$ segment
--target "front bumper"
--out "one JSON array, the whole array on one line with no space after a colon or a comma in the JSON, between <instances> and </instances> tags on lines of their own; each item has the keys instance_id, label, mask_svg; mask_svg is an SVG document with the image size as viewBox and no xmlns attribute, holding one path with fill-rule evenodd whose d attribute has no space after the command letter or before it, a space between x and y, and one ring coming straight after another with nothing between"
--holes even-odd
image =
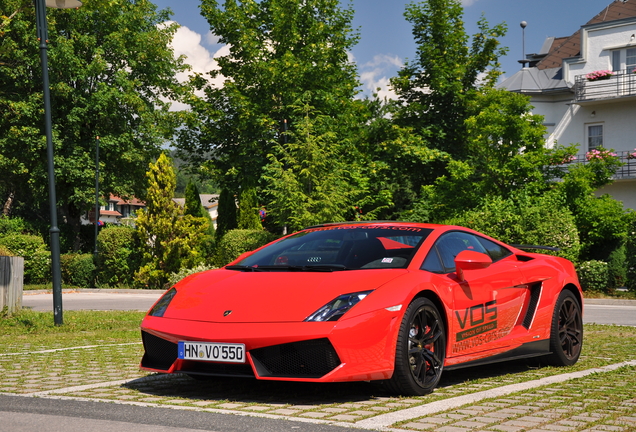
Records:
<instances>
[{"instance_id":1,"label":"front bumper","mask_svg":"<svg viewBox=\"0 0 636 432\"><path fill-rule=\"evenodd\" d=\"M397 312L389 312L384 309L350 319L346 319L335 322L269 323L214 323L189 321L147 316L142 323L142 338L145 352L141 362L141 369L157 372L244 377L275 380L324 382L390 379L393 372L395 346L399 321ZM247 363L237 364L177 359L177 343L182 340L195 341L245 343Z\"/></svg>"}]
</instances>

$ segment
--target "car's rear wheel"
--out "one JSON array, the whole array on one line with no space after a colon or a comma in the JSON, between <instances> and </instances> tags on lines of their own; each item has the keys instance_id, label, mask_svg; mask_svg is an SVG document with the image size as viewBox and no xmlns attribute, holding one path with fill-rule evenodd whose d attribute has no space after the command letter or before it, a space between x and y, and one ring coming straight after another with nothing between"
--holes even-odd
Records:
<instances>
[{"instance_id":1,"label":"car's rear wheel","mask_svg":"<svg viewBox=\"0 0 636 432\"><path fill-rule=\"evenodd\" d=\"M551 354L546 359L549 364L559 366L570 366L577 362L581 352L583 340L583 328L581 306L578 300L572 292L566 289L561 292L555 306L551 326L550 344Z\"/></svg>"},{"instance_id":2,"label":"car's rear wheel","mask_svg":"<svg viewBox=\"0 0 636 432\"><path fill-rule=\"evenodd\" d=\"M384 383L390 391L404 395L422 395L432 392L439 382L443 369L446 347L446 340L443 320L436 306L429 300L425 298L417 298L410 304L405 313L399 331L396 348L394 372L392 378Z\"/></svg>"}]
</instances>

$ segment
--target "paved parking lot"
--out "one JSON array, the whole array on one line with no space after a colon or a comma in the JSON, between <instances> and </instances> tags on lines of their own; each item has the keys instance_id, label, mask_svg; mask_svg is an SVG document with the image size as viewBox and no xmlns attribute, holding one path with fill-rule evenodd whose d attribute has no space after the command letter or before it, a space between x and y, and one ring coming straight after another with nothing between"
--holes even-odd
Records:
<instances>
[{"instance_id":1,"label":"paved parking lot","mask_svg":"<svg viewBox=\"0 0 636 432\"><path fill-rule=\"evenodd\" d=\"M367 383L314 384L230 379L195 380L185 375L150 375L137 369L142 350L140 342L122 344L116 343L46 349L19 342L0 355L0 393L17 397L79 401L113 402L119 405L166 408L196 412L290 420L294 423L375 430L397 431L414 430L449 432L486 431L490 432L607 431L627 432L636 430L636 358L602 367L567 372L568 369L534 367L524 362L510 362L483 368L460 370L444 375L438 389L429 396L405 398L390 395L380 386ZM140 300L141 304L132 309L147 310L161 293L109 293L89 291L72 294L73 298L95 304L97 297L116 298L126 309ZM44 295L25 296L26 305L33 299L46 299Z\"/></svg>"}]
</instances>

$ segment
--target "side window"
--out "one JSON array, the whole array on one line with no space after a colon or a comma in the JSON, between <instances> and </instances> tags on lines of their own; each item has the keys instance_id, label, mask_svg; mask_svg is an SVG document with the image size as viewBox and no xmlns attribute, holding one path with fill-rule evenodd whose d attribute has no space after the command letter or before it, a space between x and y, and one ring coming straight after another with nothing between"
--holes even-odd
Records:
<instances>
[{"instance_id":1,"label":"side window","mask_svg":"<svg viewBox=\"0 0 636 432\"><path fill-rule=\"evenodd\" d=\"M429 251L429 252L422 265L421 269L434 273L445 273L445 270L440 260L439 255L435 246Z\"/></svg>"},{"instance_id":2,"label":"side window","mask_svg":"<svg viewBox=\"0 0 636 432\"><path fill-rule=\"evenodd\" d=\"M462 250L472 250L474 251L488 254L487 250L482 245L476 236L465 232L458 231L454 231L445 234L438 239L434 246L439 253L445 272L450 272L455 271L455 266L454 259Z\"/></svg>"},{"instance_id":3,"label":"side window","mask_svg":"<svg viewBox=\"0 0 636 432\"><path fill-rule=\"evenodd\" d=\"M488 255L490 256L493 262L498 261L512 254L509 250L500 245L489 240L481 237L477 237L478 240L486 250Z\"/></svg>"}]
</instances>

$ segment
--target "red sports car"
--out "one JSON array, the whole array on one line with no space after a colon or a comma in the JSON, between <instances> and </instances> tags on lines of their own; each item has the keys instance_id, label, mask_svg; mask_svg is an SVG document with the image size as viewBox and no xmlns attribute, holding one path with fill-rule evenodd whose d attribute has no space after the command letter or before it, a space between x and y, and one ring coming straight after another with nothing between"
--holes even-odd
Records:
<instances>
[{"instance_id":1,"label":"red sports car","mask_svg":"<svg viewBox=\"0 0 636 432\"><path fill-rule=\"evenodd\" d=\"M383 380L390 391L405 395L421 395L433 391L443 371L525 357L543 356L550 365L572 365L578 360L583 342L582 293L573 264L562 258L521 250L469 229L456 226L395 222L369 222L361 223L335 223L316 226L291 234L243 256L225 267L189 276L167 291L140 324L145 352L140 368L155 372L244 377L271 380L326 382Z\"/></svg>"}]
</instances>

